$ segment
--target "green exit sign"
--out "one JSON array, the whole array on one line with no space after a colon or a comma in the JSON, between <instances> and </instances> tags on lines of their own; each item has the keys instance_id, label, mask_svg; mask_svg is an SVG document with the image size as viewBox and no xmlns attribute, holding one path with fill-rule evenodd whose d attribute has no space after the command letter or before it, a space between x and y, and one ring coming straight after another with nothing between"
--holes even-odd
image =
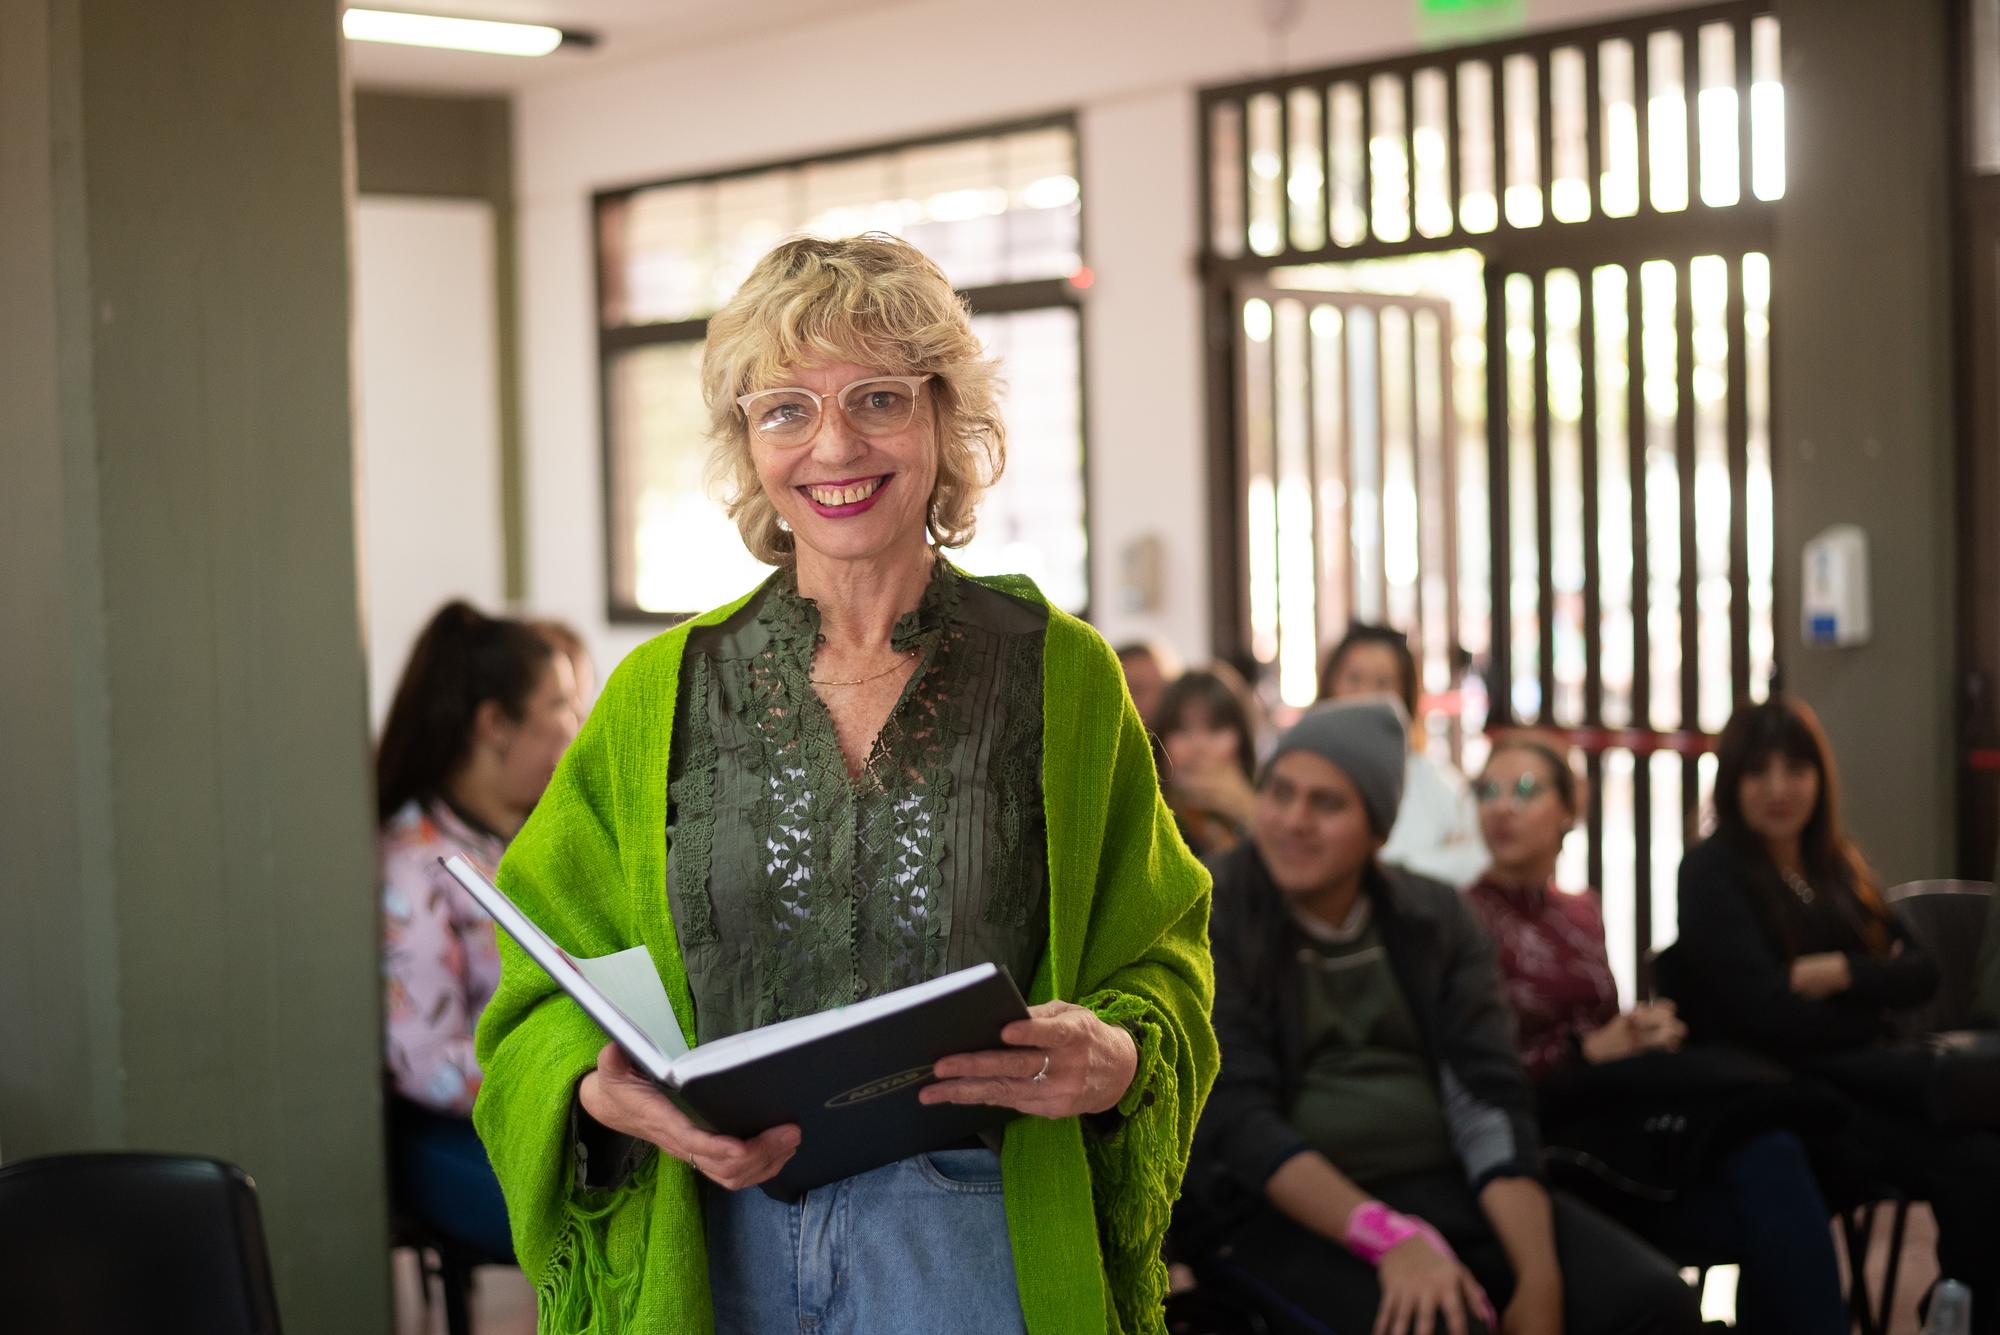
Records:
<instances>
[{"instance_id":1,"label":"green exit sign","mask_svg":"<svg viewBox=\"0 0 2000 1335\"><path fill-rule=\"evenodd\" d=\"M1516 34L1526 25L1525 0L1416 0L1415 27L1419 42L1428 47L1492 40Z\"/></svg>"},{"instance_id":2,"label":"green exit sign","mask_svg":"<svg viewBox=\"0 0 2000 1335\"><path fill-rule=\"evenodd\" d=\"M1518 9L1518 0L1419 0L1419 9L1422 14L1438 16Z\"/></svg>"}]
</instances>

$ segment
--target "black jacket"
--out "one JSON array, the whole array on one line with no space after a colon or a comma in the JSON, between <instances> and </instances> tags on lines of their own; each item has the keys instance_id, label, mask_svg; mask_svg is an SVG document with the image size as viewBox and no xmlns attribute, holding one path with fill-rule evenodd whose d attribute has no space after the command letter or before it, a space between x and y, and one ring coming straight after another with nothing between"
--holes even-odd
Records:
<instances>
[{"instance_id":1,"label":"black jacket","mask_svg":"<svg viewBox=\"0 0 2000 1335\"><path fill-rule=\"evenodd\" d=\"M1266 1182L1287 1159L1310 1147L1287 1117L1303 1075L1305 1043L1298 957L1305 938L1251 843L1209 860L1214 877L1211 930L1216 986L1214 1025L1221 1045L1222 1067L1196 1131L1182 1217L1201 1230L1224 1227L1262 1200ZM1492 945L1477 917L1449 886L1392 868L1372 869L1363 883L1384 947L1432 1064L1454 1148L1474 1191L1498 1176L1540 1176L1531 1089L1518 1058L1514 1021L1501 993Z\"/></svg>"},{"instance_id":2,"label":"black jacket","mask_svg":"<svg viewBox=\"0 0 2000 1335\"><path fill-rule=\"evenodd\" d=\"M1867 953L1853 918L1856 909L1842 894L1821 894L1810 907L1769 886L1767 870L1722 839L1709 838L1685 854L1679 874L1679 936L1671 976L1659 979L1697 1040L1731 1040L1789 1062L1864 1047L1888 1035L1886 1012L1920 1004L1934 992L1940 979L1935 961L1891 918L1891 934L1903 945L1900 953L1886 960ZM1790 961L1798 955L1828 951L1847 952L1853 981L1848 991L1822 1001L1799 996L1790 987Z\"/></svg>"}]
</instances>

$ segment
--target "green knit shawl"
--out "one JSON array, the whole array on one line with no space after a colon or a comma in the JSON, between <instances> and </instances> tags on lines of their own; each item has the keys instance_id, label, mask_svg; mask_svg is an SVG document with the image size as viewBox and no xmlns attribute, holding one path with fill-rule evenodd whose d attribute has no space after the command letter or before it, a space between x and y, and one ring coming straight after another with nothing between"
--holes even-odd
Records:
<instances>
[{"instance_id":1,"label":"green knit shawl","mask_svg":"<svg viewBox=\"0 0 2000 1335\"><path fill-rule=\"evenodd\" d=\"M1008 1125L1002 1153L1004 1198L1022 1308L1030 1335L1161 1332L1166 1277L1159 1251L1199 1113L1219 1065L1210 1018L1214 979L1207 940L1210 876L1184 845L1159 791L1150 746L1109 646L1082 621L1049 607L1043 659L1043 786L1049 854L1049 944L1027 994L1030 1002L1070 999L1133 1031L1140 1059L1117 1132L1104 1136L1072 1119L1019 1118ZM539 1332L686 1335L713 1329L697 1174L683 1162L655 1153L625 1186L609 1193L576 1189L568 1134L574 1092L606 1038L502 933L502 979L477 1028L477 1057L485 1076L473 1117L505 1193L518 1260L537 1291ZM646 944L690 1043L695 1015L665 889L667 775L678 674L689 629L724 621L749 597L655 637L621 662L499 870L500 885L564 950L588 957ZM1009 576L980 582L1045 607L1031 581Z\"/></svg>"}]
</instances>

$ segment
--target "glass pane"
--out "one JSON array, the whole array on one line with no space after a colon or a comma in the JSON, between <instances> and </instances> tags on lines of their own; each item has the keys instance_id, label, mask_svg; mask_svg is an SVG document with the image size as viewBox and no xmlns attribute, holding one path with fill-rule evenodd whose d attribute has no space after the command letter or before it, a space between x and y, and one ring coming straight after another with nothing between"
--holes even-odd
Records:
<instances>
[{"instance_id":1,"label":"glass pane","mask_svg":"<svg viewBox=\"0 0 2000 1335\"><path fill-rule=\"evenodd\" d=\"M1634 671L1632 484L1629 453L1628 270L1621 266L1603 266L1593 272L1598 454L1598 541L1600 629L1600 671L1603 691L1602 716L1605 726L1622 727L1632 724Z\"/></svg>"},{"instance_id":2,"label":"glass pane","mask_svg":"<svg viewBox=\"0 0 2000 1335\"><path fill-rule=\"evenodd\" d=\"M1313 426L1318 489L1320 581L1317 605L1320 642L1331 645L1344 630L1350 615L1346 442L1344 405L1346 400L1344 322L1337 306L1319 305L1312 310L1309 326L1312 344Z\"/></svg>"},{"instance_id":3,"label":"glass pane","mask_svg":"<svg viewBox=\"0 0 2000 1335\"><path fill-rule=\"evenodd\" d=\"M1249 601L1252 653L1259 662L1270 663L1277 658L1279 618L1273 404L1271 395L1273 314L1270 303L1254 298L1244 302L1243 389Z\"/></svg>"},{"instance_id":4,"label":"glass pane","mask_svg":"<svg viewBox=\"0 0 2000 1335\"><path fill-rule=\"evenodd\" d=\"M715 245L713 267L709 270L706 312L727 303L761 257L786 236L797 230L800 220L795 211L799 200L797 172L786 170L723 179L714 186L712 226Z\"/></svg>"},{"instance_id":5,"label":"glass pane","mask_svg":"<svg viewBox=\"0 0 2000 1335\"><path fill-rule=\"evenodd\" d=\"M1747 428L1745 499L1747 514L1747 593L1750 615L1749 689L1752 700L1765 699L1775 666L1773 591L1774 550L1770 381L1770 262L1764 254L1752 252L1743 257L1744 328Z\"/></svg>"},{"instance_id":6,"label":"glass pane","mask_svg":"<svg viewBox=\"0 0 2000 1335\"><path fill-rule=\"evenodd\" d=\"M1785 192L1786 166L1784 118L1784 92L1782 82L1779 21L1767 16L1752 20L1752 189L1758 199L1767 201L1782 198Z\"/></svg>"},{"instance_id":7,"label":"glass pane","mask_svg":"<svg viewBox=\"0 0 2000 1335\"><path fill-rule=\"evenodd\" d=\"M960 558L965 568L980 574L1017 573L1031 576L1051 603L1080 614L1086 607L1088 555L1085 521L1085 466L1081 398L1079 313L1070 307L1058 307L973 317L972 326L988 350L1002 362L1008 387L1003 409L1008 429L1008 455L1004 473L979 504L977 533Z\"/></svg>"},{"instance_id":8,"label":"glass pane","mask_svg":"<svg viewBox=\"0 0 2000 1335\"><path fill-rule=\"evenodd\" d=\"M1735 205L1741 195L1739 134L1735 60L1735 29L1731 23L1707 24L1698 31L1700 92L1697 110L1700 130L1700 169L1702 203L1712 207Z\"/></svg>"},{"instance_id":9,"label":"glass pane","mask_svg":"<svg viewBox=\"0 0 2000 1335\"><path fill-rule=\"evenodd\" d=\"M1561 47L1552 52L1550 64L1552 105L1553 163L1550 204L1551 215L1557 222L1581 222L1590 218L1590 208L1585 63L1583 52L1575 47Z\"/></svg>"},{"instance_id":10,"label":"glass pane","mask_svg":"<svg viewBox=\"0 0 2000 1335\"><path fill-rule=\"evenodd\" d=\"M1683 211L1689 203L1689 154L1685 94L1685 67L1680 34L1670 31L1651 33L1648 42L1648 129L1652 207L1660 211Z\"/></svg>"},{"instance_id":11,"label":"glass pane","mask_svg":"<svg viewBox=\"0 0 2000 1335\"><path fill-rule=\"evenodd\" d=\"M1282 248L1282 218L1285 205L1283 190L1280 126L1280 104L1276 94L1260 94L1250 99L1247 106L1249 143L1250 187L1250 219L1248 235L1251 251L1261 255L1276 255Z\"/></svg>"},{"instance_id":12,"label":"glass pane","mask_svg":"<svg viewBox=\"0 0 2000 1335\"><path fill-rule=\"evenodd\" d=\"M1448 156L1451 147L1445 122L1447 110L1447 85L1444 71L1426 68L1414 76L1416 123L1413 140L1415 192L1415 219L1418 232L1427 237L1446 236L1452 229L1452 202L1449 197Z\"/></svg>"},{"instance_id":13,"label":"glass pane","mask_svg":"<svg viewBox=\"0 0 2000 1335\"><path fill-rule=\"evenodd\" d=\"M695 612L726 603L748 591L768 570L749 556L736 529L704 484L706 413L699 388L700 342L645 347L616 355L610 366L609 393L614 506L614 570L629 573L630 586L616 591L639 608L654 612Z\"/></svg>"},{"instance_id":14,"label":"glass pane","mask_svg":"<svg viewBox=\"0 0 2000 1335\"><path fill-rule=\"evenodd\" d=\"M1009 211L1004 215L1002 279L1015 281L1070 276L1080 265L1080 186L1077 176L1075 133L1067 127L1050 127L1007 136L1002 143Z\"/></svg>"},{"instance_id":15,"label":"glass pane","mask_svg":"<svg viewBox=\"0 0 2000 1335\"><path fill-rule=\"evenodd\" d=\"M1509 419L1507 424L1509 472L1507 502L1509 508L1511 576L1510 582L1511 696L1514 718L1524 722L1541 718L1539 567L1537 532L1534 360L1538 336L1533 322L1533 279L1524 274L1509 274L1505 286L1505 312Z\"/></svg>"},{"instance_id":16,"label":"glass pane","mask_svg":"<svg viewBox=\"0 0 2000 1335\"><path fill-rule=\"evenodd\" d=\"M1630 41L1619 39L1603 42L1599 48L1600 127L1603 138L1603 165L1600 180L1600 208L1609 217L1629 217L1637 213L1640 193L1639 178L1638 122L1635 107L1635 79L1633 49Z\"/></svg>"},{"instance_id":17,"label":"glass pane","mask_svg":"<svg viewBox=\"0 0 2000 1335\"><path fill-rule=\"evenodd\" d=\"M1367 238L1368 221L1363 199L1362 97L1360 87L1351 83L1333 85L1330 91L1329 159L1333 167L1332 194L1332 219L1334 242L1339 245L1354 245Z\"/></svg>"},{"instance_id":18,"label":"glass pane","mask_svg":"<svg viewBox=\"0 0 2000 1335\"><path fill-rule=\"evenodd\" d=\"M1382 446L1383 569L1386 586L1386 620L1409 634L1418 628L1419 527L1414 440L1411 323L1409 311L1399 306L1387 306L1380 311L1378 327L1382 374Z\"/></svg>"},{"instance_id":19,"label":"glass pane","mask_svg":"<svg viewBox=\"0 0 2000 1335\"><path fill-rule=\"evenodd\" d=\"M1681 726L1680 521L1680 494L1676 442L1678 402L1678 354L1675 321L1679 292L1676 266L1668 261L1649 261L1641 266L1645 420L1646 498L1650 656L1650 719L1653 727L1670 731Z\"/></svg>"},{"instance_id":20,"label":"glass pane","mask_svg":"<svg viewBox=\"0 0 2000 1335\"><path fill-rule=\"evenodd\" d=\"M1720 732L1734 706L1730 641L1731 588L1730 583L1731 485L1729 475L1728 420L1729 398L1728 365L1730 338L1726 317L1730 265L1720 255L1693 258L1689 270L1692 325L1695 465L1695 557L1697 577L1699 709L1697 724L1703 731Z\"/></svg>"},{"instance_id":21,"label":"glass pane","mask_svg":"<svg viewBox=\"0 0 2000 1335\"><path fill-rule=\"evenodd\" d=\"M1404 129L1403 81L1399 76L1381 75L1369 81L1372 118L1370 152L1372 192L1371 208L1376 236L1385 241L1407 240L1411 230L1410 199L1411 180Z\"/></svg>"},{"instance_id":22,"label":"glass pane","mask_svg":"<svg viewBox=\"0 0 2000 1335\"><path fill-rule=\"evenodd\" d=\"M620 213L606 216L605 224L624 228L618 246L624 255L623 311L606 310L607 322L638 324L675 322L697 317L711 309L711 274L718 260L713 244L712 185L690 185L635 192Z\"/></svg>"},{"instance_id":23,"label":"glass pane","mask_svg":"<svg viewBox=\"0 0 2000 1335\"><path fill-rule=\"evenodd\" d=\"M1582 459L1581 286L1574 271L1555 269L1546 276L1545 286L1551 489L1549 557L1554 603L1548 614L1553 618L1556 696L1552 703L1555 723L1570 728L1584 724L1585 661L1584 554Z\"/></svg>"},{"instance_id":24,"label":"glass pane","mask_svg":"<svg viewBox=\"0 0 2000 1335\"><path fill-rule=\"evenodd\" d=\"M919 147L900 154L896 169L901 185L901 212L907 220L901 234L935 259L956 287L973 287L999 282L1005 274L1006 227L1003 219L1011 200L1002 184L1004 165L998 141L983 138Z\"/></svg>"},{"instance_id":25,"label":"glass pane","mask_svg":"<svg viewBox=\"0 0 2000 1335\"><path fill-rule=\"evenodd\" d=\"M1540 183L1540 144L1539 72L1533 57L1518 55L1507 57L1503 64L1506 124L1505 209L1508 225L1519 228L1537 226L1543 221L1543 204Z\"/></svg>"},{"instance_id":26,"label":"glass pane","mask_svg":"<svg viewBox=\"0 0 2000 1335\"><path fill-rule=\"evenodd\" d=\"M1682 799L1684 759L1676 752L1656 751L1648 759L1651 784L1651 947L1657 950L1673 943L1678 937L1677 888L1679 865L1683 857L1685 822Z\"/></svg>"},{"instance_id":27,"label":"glass pane","mask_svg":"<svg viewBox=\"0 0 2000 1335\"><path fill-rule=\"evenodd\" d=\"M1244 164L1242 110L1240 102L1221 102L1211 109L1211 178L1209 183L1212 231L1210 243L1217 254L1227 257L1241 256L1244 247L1243 168Z\"/></svg>"},{"instance_id":28,"label":"glass pane","mask_svg":"<svg viewBox=\"0 0 2000 1335\"><path fill-rule=\"evenodd\" d=\"M1498 192L1493 115L1492 66L1484 61L1469 61L1458 66L1459 97L1460 213L1461 226L1470 233L1493 232L1499 220Z\"/></svg>"},{"instance_id":29,"label":"glass pane","mask_svg":"<svg viewBox=\"0 0 2000 1335\"><path fill-rule=\"evenodd\" d=\"M1637 963L1633 949L1637 887L1636 883L1637 849L1634 814L1636 809L1635 757L1629 750L1615 749L1604 752L1602 785L1599 800L1602 812L1602 855L1604 883L1600 888L1606 947L1620 996L1628 1001L1636 997Z\"/></svg>"},{"instance_id":30,"label":"glass pane","mask_svg":"<svg viewBox=\"0 0 2000 1335\"><path fill-rule=\"evenodd\" d=\"M1318 637L1314 590L1315 560L1310 472L1309 407L1306 379L1308 351L1306 309L1296 300L1276 304L1272 347L1277 376L1276 438L1280 696L1287 705L1309 706L1316 696Z\"/></svg>"},{"instance_id":31,"label":"glass pane","mask_svg":"<svg viewBox=\"0 0 2000 1335\"><path fill-rule=\"evenodd\" d=\"M883 201L898 201L901 193L894 179L892 159L882 154L805 165L801 170L803 229L817 235L831 237L854 235L877 225ZM900 215L885 229L899 234L904 223Z\"/></svg>"},{"instance_id":32,"label":"glass pane","mask_svg":"<svg viewBox=\"0 0 2000 1335\"><path fill-rule=\"evenodd\" d=\"M1325 246L1325 177L1322 146L1324 142L1320 97L1314 88L1294 88L1288 95L1289 133L1290 137L1289 176L1286 189L1289 205L1293 249L1315 250Z\"/></svg>"},{"instance_id":33,"label":"glass pane","mask_svg":"<svg viewBox=\"0 0 2000 1335\"><path fill-rule=\"evenodd\" d=\"M1381 331L1376 312L1363 305L1347 309L1349 409L1348 431L1350 492L1352 497L1351 556L1355 582L1354 616L1362 621L1383 622L1387 615L1383 594L1382 468Z\"/></svg>"}]
</instances>

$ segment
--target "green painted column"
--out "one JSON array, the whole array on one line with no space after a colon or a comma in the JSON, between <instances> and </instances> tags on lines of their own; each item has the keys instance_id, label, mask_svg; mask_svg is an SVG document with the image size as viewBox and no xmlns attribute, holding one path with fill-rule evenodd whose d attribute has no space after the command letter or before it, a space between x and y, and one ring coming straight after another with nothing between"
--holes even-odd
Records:
<instances>
[{"instance_id":1,"label":"green painted column","mask_svg":"<svg viewBox=\"0 0 2000 1335\"><path fill-rule=\"evenodd\" d=\"M0 1157L115 1146L206 1153L239 1162L257 1179L288 1333L387 1331L390 1315L380 1117L380 985L353 478L349 295L350 136L337 6L283 0L23 0L9 3L0 60L0 456L0 898Z\"/></svg>"},{"instance_id":2,"label":"green painted column","mask_svg":"<svg viewBox=\"0 0 2000 1335\"><path fill-rule=\"evenodd\" d=\"M1788 176L1773 255L1777 603L1776 627L1786 683L1821 713L1842 766L1846 819L1865 852L1888 883L1952 873L1954 645L1953 431L1949 189L1953 117L1946 3L1934 0L1887 6L1867 0L1777 0L1783 43ZM1859 523L1869 536L1874 630L1870 644L1852 649L1809 648L1800 633L1801 546L1811 536L1839 521Z\"/></svg>"}]
</instances>

